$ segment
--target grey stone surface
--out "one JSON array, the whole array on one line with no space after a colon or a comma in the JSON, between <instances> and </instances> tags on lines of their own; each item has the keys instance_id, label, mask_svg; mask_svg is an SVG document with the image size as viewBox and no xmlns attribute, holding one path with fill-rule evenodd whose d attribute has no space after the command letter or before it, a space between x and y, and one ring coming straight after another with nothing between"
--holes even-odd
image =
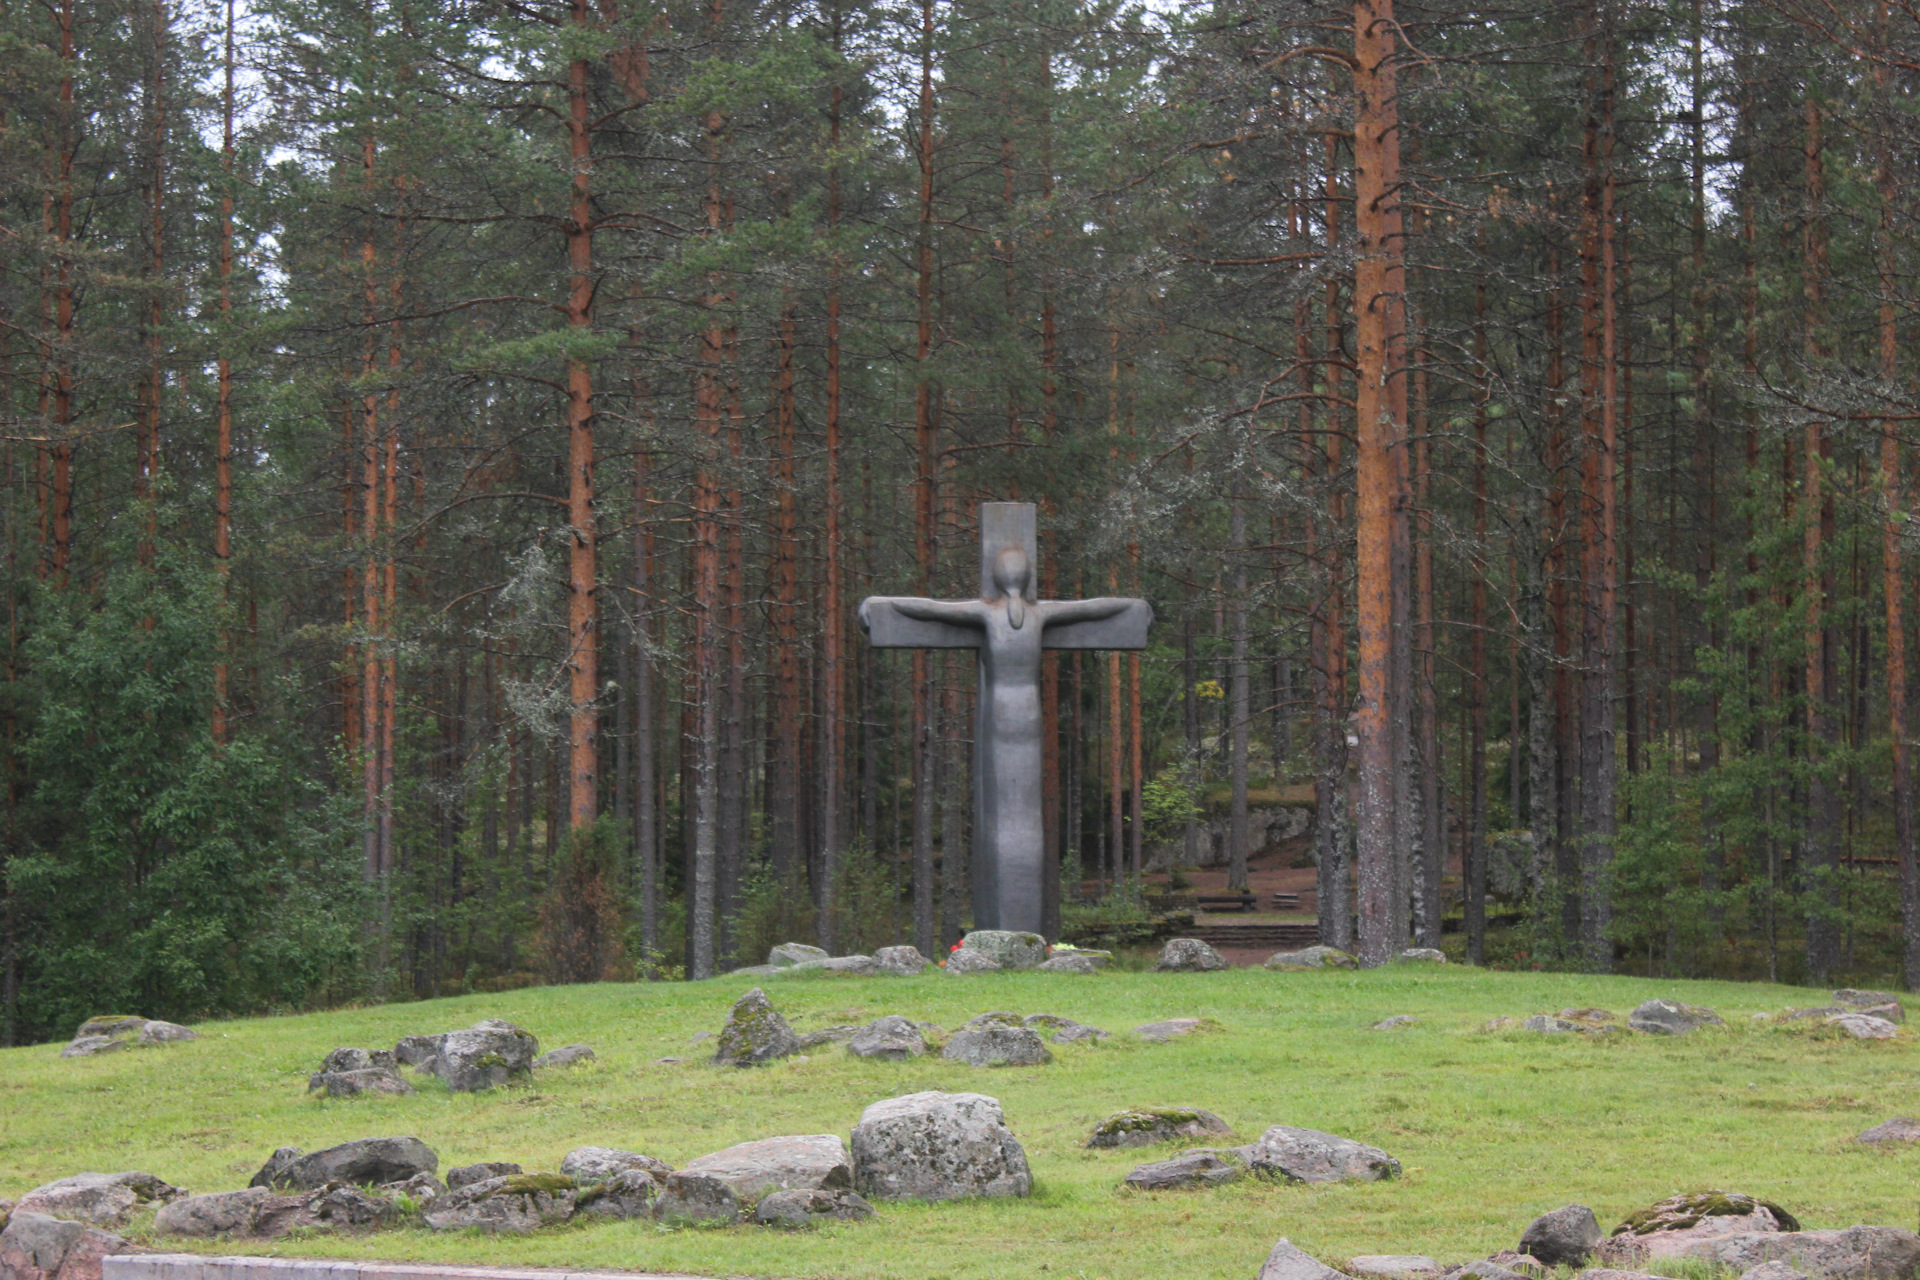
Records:
<instances>
[{"instance_id":1,"label":"grey stone surface","mask_svg":"<svg viewBox=\"0 0 1920 1280\"><path fill-rule=\"evenodd\" d=\"M451 1169L447 1174L446 1185L450 1190L459 1190L476 1183L496 1178L519 1175L525 1172L520 1164L512 1162L479 1162Z\"/></svg>"},{"instance_id":2,"label":"grey stone surface","mask_svg":"<svg viewBox=\"0 0 1920 1280\"><path fill-rule=\"evenodd\" d=\"M765 964L761 965L747 966L729 971L726 976L734 978L756 978L780 976L790 972L798 966L788 966Z\"/></svg>"},{"instance_id":3,"label":"grey stone surface","mask_svg":"<svg viewBox=\"0 0 1920 1280\"><path fill-rule=\"evenodd\" d=\"M253 1234L256 1216L262 1203L273 1198L273 1193L265 1187L251 1187L240 1190L187 1196L162 1206L155 1215L154 1226L162 1234L199 1238L227 1235L244 1236Z\"/></svg>"},{"instance_id":4,"label":"grey stone surface","mask_svg":"<svg viewBox=\"0 0 1920 1280\"><path fill-rule=\"evenodd\" d=\"M1786 1262L1774 1261L1760 1264L1742 1273L1739 1280L1811 1280L1807 1276Z\"/></svg>"},{"instance_id":5,"label":"grey stone surface","mask_svg":"<svg viewBox=\"0 0 1920 1280\"><path fill-rule=\"evenodd\" d=\"M329 1231L364 1231L392 1225L398 1217L398 1208L389 1198L370 1194L358 1187L341 1182L296 1195L269 1197L258 1205L253 1234L271 1237L283 1236L296 1228Z\"/></svg>"},{"instance_id":6,"label":"grey stone surface","mask_svg":"<svg viewBox=\"0 0 1920 1280\"><path fill-rule=\"evenodd\" d=\"M396 1066L396 1058L392 1051L342 1047L331 1051L323 1061L319 1069L320 1073L333 1073L385 1068L391 1070Z\"/></svg>"},{"instance_id":7,"label":"grey stone surface","mask_svg":"<svg viewBox=\"0 0 1920 1280\"><path fill-rule=\"evenodd\" d=\"M797 942L787 942L773 947L769 952L767 964L772 966L789 967L812 961L823 961L830 958L830 953L819 947Z\"/></svg>"},{"instance_id":8,"label":"grey stone surface","mask_svg":"<svg viewBox=\"0 0 1920 1280\"><path fill-rule=\"evenodd\" d=\"M136 1046L149 1046L198 1039L198 1034L186 1026L134 1016L110 1015L91 1018L80 1025L71 1041L60 1052L62 1058L82 1057L117 1051Z\"/></svg>"},{"instance_id":9,"label":"grey stone surface","mask_svg":"<svg viewBox=\"0 0 1920 1280\"><path fill-rule=\"evenodd\" d=\"M849 1053L857 1057L896 1061L903 1061L924 1055L927 1049L926 1041L919 1027L912 1020L900 1015L886 1015L863 1026L847 1041Z\"/></svg>"},{"instance_id":10,"label":"grey stone surface","mask_svg":"<svg viewBox=\"0 0 1920 1280\"><path fill-rule=\"evenodd\" d=\"M1471 1262L1444 1272L1442 1280L1529 1280L1527 1276L1490 1259Z\"/></svg>"},{"instance_id":11,"label":"grey stone surface","mask_svg":"<svg viewBox=\"0 0 1920 1280\"><path fill-rule=\"evenodd\" d=\"M950 952L944 968L947 974L963 974L997 972L1001 969L999 962L986 953L972 948L962 947Z\"/></svg>"},{"instance_id":12,"label":"grey stone surface","mask_svg":"<svg viewBox=\"0 0 1920 1280\"><path fill-rule=\"evenodd\" d=\"M959 1030L966 1031L977 1030L994 1027L1018 1027L1026 1025L1020 1014L1010 1011L991 1011L971 1016Z\"/></svg>"},{"instance_id":13,"label":"grey stone surface","mask_svg":"<svg viewBox=\"0 0 1920 1280\"><path fill-rule=\"evenodd\" d=\"M790 1229L806 1229L828 1220L852 1221L870 1218L874 1215L873 1206L864 1198L849 1189L794 1189L773 1192L760 1200L754 1211L752 1220L757 1225Z\"/></svg>"},{"instance_id":14,"label":"grey stone surface","mask_svg":"<svg viewBox=\"0 0 1920 1280\"><path fill-rule=\"evenodd\" d=\"M1824 1024L1857 1039L1891 1039L1897 1036L1899 1028L1892 1021L1865 1013L1851 1012L1828 1017Z\"/></svg>"},{"instance_id":15,"label":"grey stone surface","mask_svg":"<svg viewBox=\"0 0 1920 1280\"><path fill-rule=\"evenodd\" d=\"M819 969L824 972L844 976L871 977L880 975L882 971L878 962L874 957L866 955L848 955L850 956L833 957L819 963Z\"/></svg>"},{"instance_id":16,"label":"grey stone surface","mask_svg":"<svg viewBox=\"0 0 1920 1280\"><path fill-rule=\"evenodd\" d=\"M1628 1025L1633 1030L1649 1034L1686 1035L1703 1026L1725 1026L1724 1022L1713 1010L1676 1001L1656 998L1642 1003L1628 1015Z\"/></svg>"},{"instance_id":17,"label":"grey stone surface","mask_svg":"<svg viewBox=\"0 0 1920 1280\"><path fill-rule=\"evenodd\" d=\"M1091 1148L1143 1147L1186 1138L1221 1138L1231 1136L1232 1130L1218 1115L1201 1108L1145 1107L1125 1110L1110 1116L1095 1126L1086 1145Z\"/></svg>"},{"instance_id":18,"label":"grey stone surface","mask_svg":"<svg viewBox=\"0 0 1920 1280\"><path fill-rule=\"evenodd\" d=\"M799 1034L800 1045L803 1050L819 1047L830 1044L847 1044L861 1030L861 1026L849 1024L837 1024Z\"/></svg>"},{"instance_id":19,"label":"grey stone surface","mask_svg":"<svg viewBox=\"0 0 1920 1280\"><path fill-rule=\"evenodd\" d=\"M985 503L980 505L981 589L978 599L956 601L874 596L861 602L858 618L874 647L962 648L976 650L979 691L973 749L974 812L972 874L973 918L981 928L1036 932L1041 928L1045 877L1040 679L1044 648L1144 649L1153 612L1145 600L1118 598L1074 601L1038 600L1036 508L1028 503Z\"/></svg>"},{"instance_id":20,"label":"grey stone surface","mask_svg":"<svg viewBox=\"0 0 1920 1280\"><path fill-rule=\"evenodd\" d=\"M571 1150L561 1161L560 1172L582 1185L600 1182L626 1170L636 1170L660 1177L672 1172L672 1167L664 1161L641 1153L598 1146L584 1146Z\"/></svg>"},{"instance_id":21,"label":"grey stone surface","mask_svg":"<svg viewBox=\"0 0 1920 1280\"><path fill-rule=\"evenodd\" d=\"M1898 1005L1901 999L1896 993L1857 989L1840 989L1833 992L1833 1000L1835 1004L1854 1009L1867 1009L1891 1004Z\"/></svg>"},{"instance_id":22,"label":"grey stone surface","mask_svg":"<svg viewBox=\"0 0 1920 1280\"><path fill-rule=\"evenodd\" d=\"M1600 1248L1602 1259L1613 1265L1642 1266L1649 1258L1682 1256L1694 1242L1715 1236L1745 1233L1795 1231L1801 1226L1790 1212L1776 1204L1739 1192L1709 1190L1673 1195L1626 1216Z\"/></svg>"},{"instance_id":23,"label":"grey stone surface","mask_svg":"<svg viewBox=\"0 0 1920 1280\"><path fill-rule=\"evenodd\" d=\"M1037 967L1039 972L1062 973L1069 973L1081 975L1091 975L1099 973L1101 968L1092 957L1076 952L1065 952L1054 955Z\"/></svg>"},{"instance_id":24,"label":"grey stone surface","mask_svg":"<svg viewBox=\"0 0 1920 1280\"><path fill-rule=\"evenodd\" d=\"M1150 1042L1161 1043L1186 1036L1200 1029L1205 1024L1201 1018L1174 1018L1135 1027L1133 1032Z\"/></svg>"},{"instance_id":25,"label":"grey stone surface","mask_svg":"<svg viewBox=\"0 0 1920 1280\"><path fill-rule=\"evenodd\" d=\"M448 1186L431 1173L419 1173L405 1180L383 1184L376 1188L377 1192L391 1200L404 1195L422 1209L448 1191Z\"/></svg>"},{"instance_id":26,"label":"grey stone surface","mask_svg":"<svg viewBox=\"0 0 1920 1280\"><path fill-rule=\"evenodd\" d=\"M1291 1244L1286 1238L1282 1238L1273 1247L1259 1273L1258 1280L1352 1280L1343 1273L1325 1265Z\"/></svg>"},{"instance_id":27,"label":"grey stone surface","mask_svg":"<svg viewBox=\"0 0 1920 1280\"><path fill-rule=\"evenodd\" d=\"M297 1148L282 1148L276 1151L250 1185L285 1186L297 1190L315 1190L336 1181L362 1185L375 1185L405 1180L420 1172L435 1173L439 1164L436 1153L417 1138L407 1136L358 1139L308 1154L299 1154ZM294 1153L290 1158L282 1159L287 1152Z\"/></svg>"},{"instance_id":28,"label":"grey stone surface","mask_svg":"<svg viewBox=\"0 0 1920 1280\"><path fill-rule=\"evenodd\" d=\"M569 1067L595 1061L596 1055L592 1048L584 1044L575 1044L557 1048L540 1055L534 1059L531 1065L534 1069L545 1069Z\"/></svg>"},{"instance_id":29,"label":"grey stone surface","mask_svg":"<svg viewBox=\"0 0 1920 1280\"><path fill-rule=\"evenodd\" d=\"M23 1195L14 1209L17 1213L40 1214L63 1219L83 1221L101 1226L121 1226L135 1210L149 1203L165 1203L188 1194L146 1172L129 1171L112 1174L85 1172L40 1185Z\"/></svg>"},{"instance_id":30,"label":"grey stone surface","mask_svg":"<svg viewBox=\"0 0 1920 1280\"><path fill-rule=\"evenodd\" d=\"M742 1205L752 1205L769 1192L794 1189L828 1190L853 1186L852 1160L844 1142L836 1133L765 1138L747 1142L689 1161L680 1172L715 1178L727 1184Z\"/></svg>"},{"instance_id":31,"label":"grey stone surface","mask_svg":"<svg viewBox=\"0 0 1920 1280\"><path fill-rule=\"evenodd\" d=\"M1435 1259L1421 1255L1357 1255L1348 1260L1348 1273L1360 1280L1425 1280L1438 1277L1442 1269Z\"/></svg>"},{"instance_id":32,"label":"grey stone surface","mask_svg":"<svg viewBox=\"0 0 1920 1280\"><path fill-rule=\"evenodd\" d=\"M1061 1044L1103 1041L1109 1038L1108 1033L1098 1028L1056 1015L1046 1014L1031 1014L1021 1020L1021 1025L1034 1029L1048 1042Z\"/></svg>"},{"instance_id":33,"label":"grey stone surface","mask_svg":"<svg viewBox=\"0 0 1920 1280\"><path fill-rule=\"evenodd\" d=\"M651 1216L660 1191L663 1176L636 1169L624 1169L576 1194L576 1213L607 1220L636 1220Z\"/></svg>"},{"instance_id":34,"label":"grey stone surface","mask_svg":"<svg viewBox=\"0 0 1920 1280\"><path fill-rule=\"evenodd\" d=\"M1528 1017L1518 1025L1521 1030L1550 1034L1563 1034L1579 1032L1592 1029L1583 1023L1553 1015L1542 1014Z\"/></svg>"},{"instance_id":35,"label":"grey stone surface","mask_svg":"<svg viewBox=\"0 0 1920 1280\"><path fill-rule=\"evenodd\" d=\"M1248 1163L1253 1172L1306 1183L1328 1183L1342 1181L1371 1181L1395 1178L1402 1172L1397 1159L1375 1147L1321 1131L1277 1124L1267 1129L1247 1150Z\"/></svg>"},{"instance_id":36,"label":"grey stone surface","mask_svg":"<svg viewBox=\"0 0 1920 1280\"><path fill-rule=\"evenodd\" d=\"M1037 968L1049 957L1050 949L1044 937L1035 932L1003 929L976 929L963 935L962 946L985 954L993 958L1003 970L1029 970Z\"/></svg>"},{"instance_id":37,"label":"grey stone surface","mask_svg":"<svg viewBox=\"0 0 1920 1280\"><path fill-rule=\"evenodd\" d=\"M1241 1179L1248 1173L1244 1159L1234 1150L1197 1148L1168 1159L1137 1166L1126 1175L1123 1185L1141 1191L1174 1190L1218 1186Z\"/></svg>"},{"instance_id":38,"label":"grey stone surface","mask_svg":"<svg viewBox=\"0 0 1920 1280\"><path fill-rule=\"evenodd\" d=\"M653 1206L653 1216L662 1222L682 1224L725 1224L738 1222L742 1215L738 1199L729 1185L721 1179L704 1175L677 1172L667 1175Z\"/></svg>"},{"instance_id":39,"label":"grey stone surface","mask_svg":"<svg viewBox=\"0 0 1920 1280\"><path fill-rule=\"evenodd\" d=\"M1550 1266L1584 1267L1590 1259L1595 1248L1605 1237L1592 1210L1584 1205L1572 1204L1540 1216L1530 1223L1520 1238L1519 1250Z\"/></svg>"},{"instance_id":40,"label":"grey stone surface","mask_svg":"<svg viewBox=\"0 0 1920 1280\"><path fill-rule=\"evenodd\" d=\"M735 1003L719 1036L713 1060L716 1064L743 1067L760 1065L798 1052L801 1047L799 1039L785 1020L774 1008L762 989L757 987L750 990Z\"/></svg>"},{"instance_id":41,"label":"grey stone surface","mask_svg":"<svg viewBox=\"0 0 1920 1280\"><path fill-rule=\"evenodd\" d=\"M1920 1235L1894 1227L1860 1225L1842 1229L1770 1233L1742 1233L1698 1241L1683 1254L1744 1272L1766 1262L1784 1261L1814 1280L1912 1280L1920 1266Z\"/></svg>"},{"instance_id":42,"label":"grey stone surface","mask_svg":"<svg viewBox=\"0 0 1920 1280\"><path fill-rule=\"evenodd\" d=\"M1920 1120L1897 1116L1861 1133L1857 1141L1870 1144L1891 1144L1920 1142Z\"/></svg>"},{"instance_id":43,"label":"grey stone surface","mask_svg":"<svg viewBox=\"0 0 1920 1280\"><path fill-rule=\"evenodd\" d=\"M1334 968L1358 969L1358 959L1346 951L1324 945L1316 945L1301 949L1274 953L1264 963L1264 967L1271 969Z\"/></svg>"},{"instance_id":44,"label":"grey stone surface","mask_svg":"<svg viewBox=\"0 0 1920 1280\"><path fill-rule=\"evenodd\" d=\"M197 1032L183 1025L161 1020L148 1020L141 1029L138 1036L138 1043L142 1045L153 1045L196 1040L200 1037Z\"/></svg>"},{"instance_id":45,"label":"grey stone surface","mask_svg":"<svg viewBox=\"0 0 1920 1280\"><path fill-rule=\"evenodd\" d=\"M405 1037L398 1041L392 1053L395 1061L402 1065L420 1068L437 1056L443 1035L414 1035Z\"/></svg>"},{"instance_id":46,"label":"grey stone surface","mask_svg":"<svg viewBox=\"0 0 1920 1280\"><path fill-rule=\"evenodd\" d=\"M341 1071L324 1071L315 1073L309 1078L308 1091L335 1098L352 1097L364 1094L379 1094L396 1096L411 1095L417 1091L393 1068L388 1066Z\"/></svg>"},{"instance_id":47,"label":"grey stone surface","mask_svg":"<svg viewBox=\"0 0 1920 1280\"><path fill-rule=\"evenodd\" d=\"M483 1180L468 1185L437 1200L423 1215L428 1226L436 1230L476 1229L488 1233L527 1234L551 1224L567 1221L573 1214L578 1191L572 1178L556 1175L524 1174Z\"/></svg>"},{"instance_id":48,"label":"grey stone surface","mask_svg":"<svg viewBox=\"0 0 1920 1280\"><path fill-rule=\"evenodd\" d=\"M103 1258L127 1252L127 1242L121 1237L88 1224L15 1209L0 1236L0 1276L7 1280L101 1280Z\"/></svg>"},{"instance_id":49,"label":"grey stone surface","mask_svg":"<svg viewBox=\"0 0 1920 1280\"><path fill-rule=\"evenodd\" d=\"M478 1092L527 1078L540 1051L537 1038L514 1025L496 1020L485 1020L467 1029L448 1032L439 1037L438 1052L420 1068L440 1077L455 1092Z\"/></svg>"},{"instance_id":50,"label":"grey stone surface","mask_svg":"<svg viewBox=\"0 0 1920 1280\"><path fill-rule=\"evenodd\" d=\"M1036 1031L1026 1027L989 1026L958 1031L940 1051L943 1058L962 1062L975 1067L1015 1067L1045 1065L1054 1059Z\"/></svg>"},{"instance_id":51,"label":"grey stone surface","mask_svg":"<svg viewBox=\"0 0 1920 1280\"><path fill-rule=\"evenodd\" d=\"M1417 1024L1419 1020L1415 1015L1394 1015L1373 1024L1371 1030L1388 1030Z\"/></svg>"},{"instance_id":52,"label":"grey stone surface","mask_svg":"<svg viewBox=\"0 0 1920 1280\"><path fill-rule=\"evenodd\" d=\"M1434 948L1415 947L1402 950L1397 957L1400 961L1438 963L1443 964L1447 963L1447 958L1444 952Z\"/></svg>"},{"instance_id":53,"label":"grey stone surface","mask_svg":"<svg viewBox=\"0 0 1920 1280\"><path fill-rule=\"evenodd\" d=\"M885 1100L867 1107L852 1132L851 1152L854 1162L856 1190L873 1200L914 1199L937 1201L965 1198L1020 1197L1030 1194L1032 1179L1023 1148L1007 1126L998 1100L980 1094L928 1091Z\"/></svg>"},{"instance_id":54,"label":"grey stone surface","mask_svg":"<svg viewBox=\"0 0 1920 1280\"><path fill-rule=\"evenodd\" d=\"M1225 959L1214 947L1202 940L1191 938L1172 938L1165 943L1156 964L1156 972L1205 972L1223 970L1228 967Z\"/></svg>"},{"instance_id":55,"label":"grey stone surface","mask_svg":"<svg viewBox=\"0 0 1920 1280\"><path fill-rule=\"evenodd\" d=\"M882 973L894 976L920 976L931 963L915 946L901 945L880 948L873 955Z\"/></svg>"}]
</instances>

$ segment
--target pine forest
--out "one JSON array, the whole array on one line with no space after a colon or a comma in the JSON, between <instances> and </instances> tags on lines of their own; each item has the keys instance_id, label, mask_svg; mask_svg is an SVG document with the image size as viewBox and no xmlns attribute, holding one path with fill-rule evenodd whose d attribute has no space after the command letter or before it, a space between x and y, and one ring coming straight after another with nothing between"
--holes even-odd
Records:
<instances>
[{"instance_id":1,"label":"pine forest","mask_svg":"<svg viewBox=\"0 0 1920 1280\"><path fill-rule=\"evenodd\" d=\"M1811 982L1920 973L1908 666L1920 287L1920 11L1911 0L1155 0L0 0L0 579L5 585L0 1041L44 1041L108 1006L181 1018L607 979L710 977L794 938L845 954L903 942L940 956L967 928L973 656L870 647L856 615L865 595L975 596L980 502L1036 503L1043 597L1144 596L1157 615L1147 651L1050 654L1043 678L1049 935L1129 937L1221 818L1226 886L1244 889L1261 805L1307 804L1319 939L1373 963L1447 935L1485 965Z\"/></svg>"}]
</instances>

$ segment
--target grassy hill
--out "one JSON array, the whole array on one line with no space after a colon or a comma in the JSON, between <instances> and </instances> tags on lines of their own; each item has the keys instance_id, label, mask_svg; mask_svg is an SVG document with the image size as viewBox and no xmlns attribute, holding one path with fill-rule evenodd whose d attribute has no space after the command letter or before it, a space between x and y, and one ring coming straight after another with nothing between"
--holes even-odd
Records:
<instances>
[{"instance_id":1,"label":"grassy hill","mask_svg":"<svg viewBox=\"0 0 1920 1280\"><path fill-rule=\"evenodd\" d=\"M746 981L552 988L300 1016L203 1024L198 1042L65 1062L51 1045L0 1051L0 1197L76 1171L142 1169L199 1192L242 1187L276 1145L318 1148L359 1136L413 1133L438 1150L443 1168L490 1158L551 1170L571 1147L591 1143L646 1151L676 1164L738 1141L784 1133L847 1132L869 1102L921 1089L975 1090L999 1097L1037 1177L1030 1201L881 1206L878 1219L794 1237L745 1228L672 1231L631 1223L566 1228L529 1238L487 1238L410 1229L355 1240L315 1237L224 1250L765 1276L986 1280L1024 1271L1085 1280L1197 1277L1249 1280L1279 1235L1333 1262L1358 1253L1424 1252L1450 1262L1512 1246L1531 1217L1572 1201L1591 1205L1606 1226L1667 1193L1713 1186L1781 1202L1809 1227L1875 1223L1913 1227L1920 1153L1863 1149L1851 1137L1888 1116L1920 1114L1920 1045L1827 1040L1749 1020L1752 1014L1823 1002L1824 993L1782 987L1399 966L1373 972L930 976L917 979L781 978L766 989L800 1031L897 1012L951 1027L988 1009L1062 1013L1116 1033L1106 1045L1061 1047L1048 1068L977 1070L935 1059L903 1064L856 1061L835 1045L759 1071L716 1070L689 1037L718 1028ZM1325 1129L1385 1147L1406 1167L1399 1182L1324 1188L1248 1183L1214 1191L1142 1196L1118 1189L1125 1171L1159 1151L1086 1151L1089 1127L1115 1109L1139 1104L1196 1105L1218 1112L1248 1141L1274 1122ZM597 1065L541 1076L532 1087L456 1096L428 1078L415 1098L308 1099L304 1078L334 1046L389 1046L402 1035L456 1028L490 1015L520 1023L550 1047L583 1040L600 1054ZM1620 1013L1657 994L1717 1008L1731 1027L1686 1038L1541 1036L1480 1031L1487 1018L1597 1005ZM1223 1030L1157 1046L1128 1034L1133 1025L1186 1014L1215 1018ZM1374 1033L1369 1024L1391 1014L1417 1014L1418 1026Z\"/></svg>"}]
</instances>

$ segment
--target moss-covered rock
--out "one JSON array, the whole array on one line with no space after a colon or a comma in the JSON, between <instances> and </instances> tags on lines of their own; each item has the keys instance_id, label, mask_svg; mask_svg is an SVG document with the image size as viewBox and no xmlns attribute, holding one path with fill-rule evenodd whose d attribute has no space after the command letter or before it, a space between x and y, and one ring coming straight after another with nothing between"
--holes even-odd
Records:
<instances>
[{"instance_id":1,"label":"moss-covered rock","mask_svg":"<svg viewBox=\"0 0 1920 1280\"><path fill-rule=\"evenodd\" d=\"M1774 1229L1791 1232L1801 1230L1798 1219L1777 1204L1747 1195L1719 1190L1703 1190L1670 1197L1627 1216L1611 1233L1616 1236L1631 1234L1641 1236L1659 1232L1681 1231L1695 1227L1705 1219L1719 1217L1750 1218L1763 1209L1777 1225ZM1765 1228L1749 1226L1742 1230L1760 1230Z\"/></svg>"},{"instance_id":2,"label":"moss-covered rock","mask_svg":"<svg viewBox=\"0 0 1920 1280\"><path fill-rule=\"evenodd\" d=\"M750 990L736 1002L720 1035L713 1060L716 1064L743 1067L763 1064L799 1052L801 1048L800 1040L785 1020L773 1007L762 989L756 987Z\"/></svg>"},{"instance_id":3,"label":"moss-covered rock","mask_svg":"<svg viewBox=\"0 0 1920 1280\"><path fill-rule=\"evenodd\" d=\"M1095 1127L1086 1145L1091 1148L1117 1148L1147 1146L1184 1138L1218 1138L1232 1135L1230 1127L1214 1113L1200 1108L1142 1107L1128 1109L1108 1117Z\"/></svg>"}]
</instances>

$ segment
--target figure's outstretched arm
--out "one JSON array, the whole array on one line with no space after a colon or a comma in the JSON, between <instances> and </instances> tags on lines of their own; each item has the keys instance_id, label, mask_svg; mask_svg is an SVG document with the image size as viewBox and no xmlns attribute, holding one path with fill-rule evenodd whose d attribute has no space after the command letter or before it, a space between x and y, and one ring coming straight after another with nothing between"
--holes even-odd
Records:
<instances>
[{"instance_id":1,"label":"figure's outstretched arm","mask_svg":"<svg viewBox=\"0 0 1920 1280\"><path fill-rule=\"evenodd\" d=\"M883 601L904 616L918 620L962 625L979 626L985 622L985 607L980 601L967 601L951 602L911 597L871 597L862 603L860 618L863 628L868 626L867 609L874 601Z\"/></svg>"},{"instance_id":2,"label":"figure's outstretched arm","mask_svg":"<svg viewBox=\"0 0 1920 1280\"><path fill-rule=\"evenodd\" d=\"M1050 625L1086 621L1096 621L1116 616L1131 607L1136 602L1128 598L1094 598L1074 601L1041 601L1039 605L1045 623Z\"/></svg>"}]
</instances>

